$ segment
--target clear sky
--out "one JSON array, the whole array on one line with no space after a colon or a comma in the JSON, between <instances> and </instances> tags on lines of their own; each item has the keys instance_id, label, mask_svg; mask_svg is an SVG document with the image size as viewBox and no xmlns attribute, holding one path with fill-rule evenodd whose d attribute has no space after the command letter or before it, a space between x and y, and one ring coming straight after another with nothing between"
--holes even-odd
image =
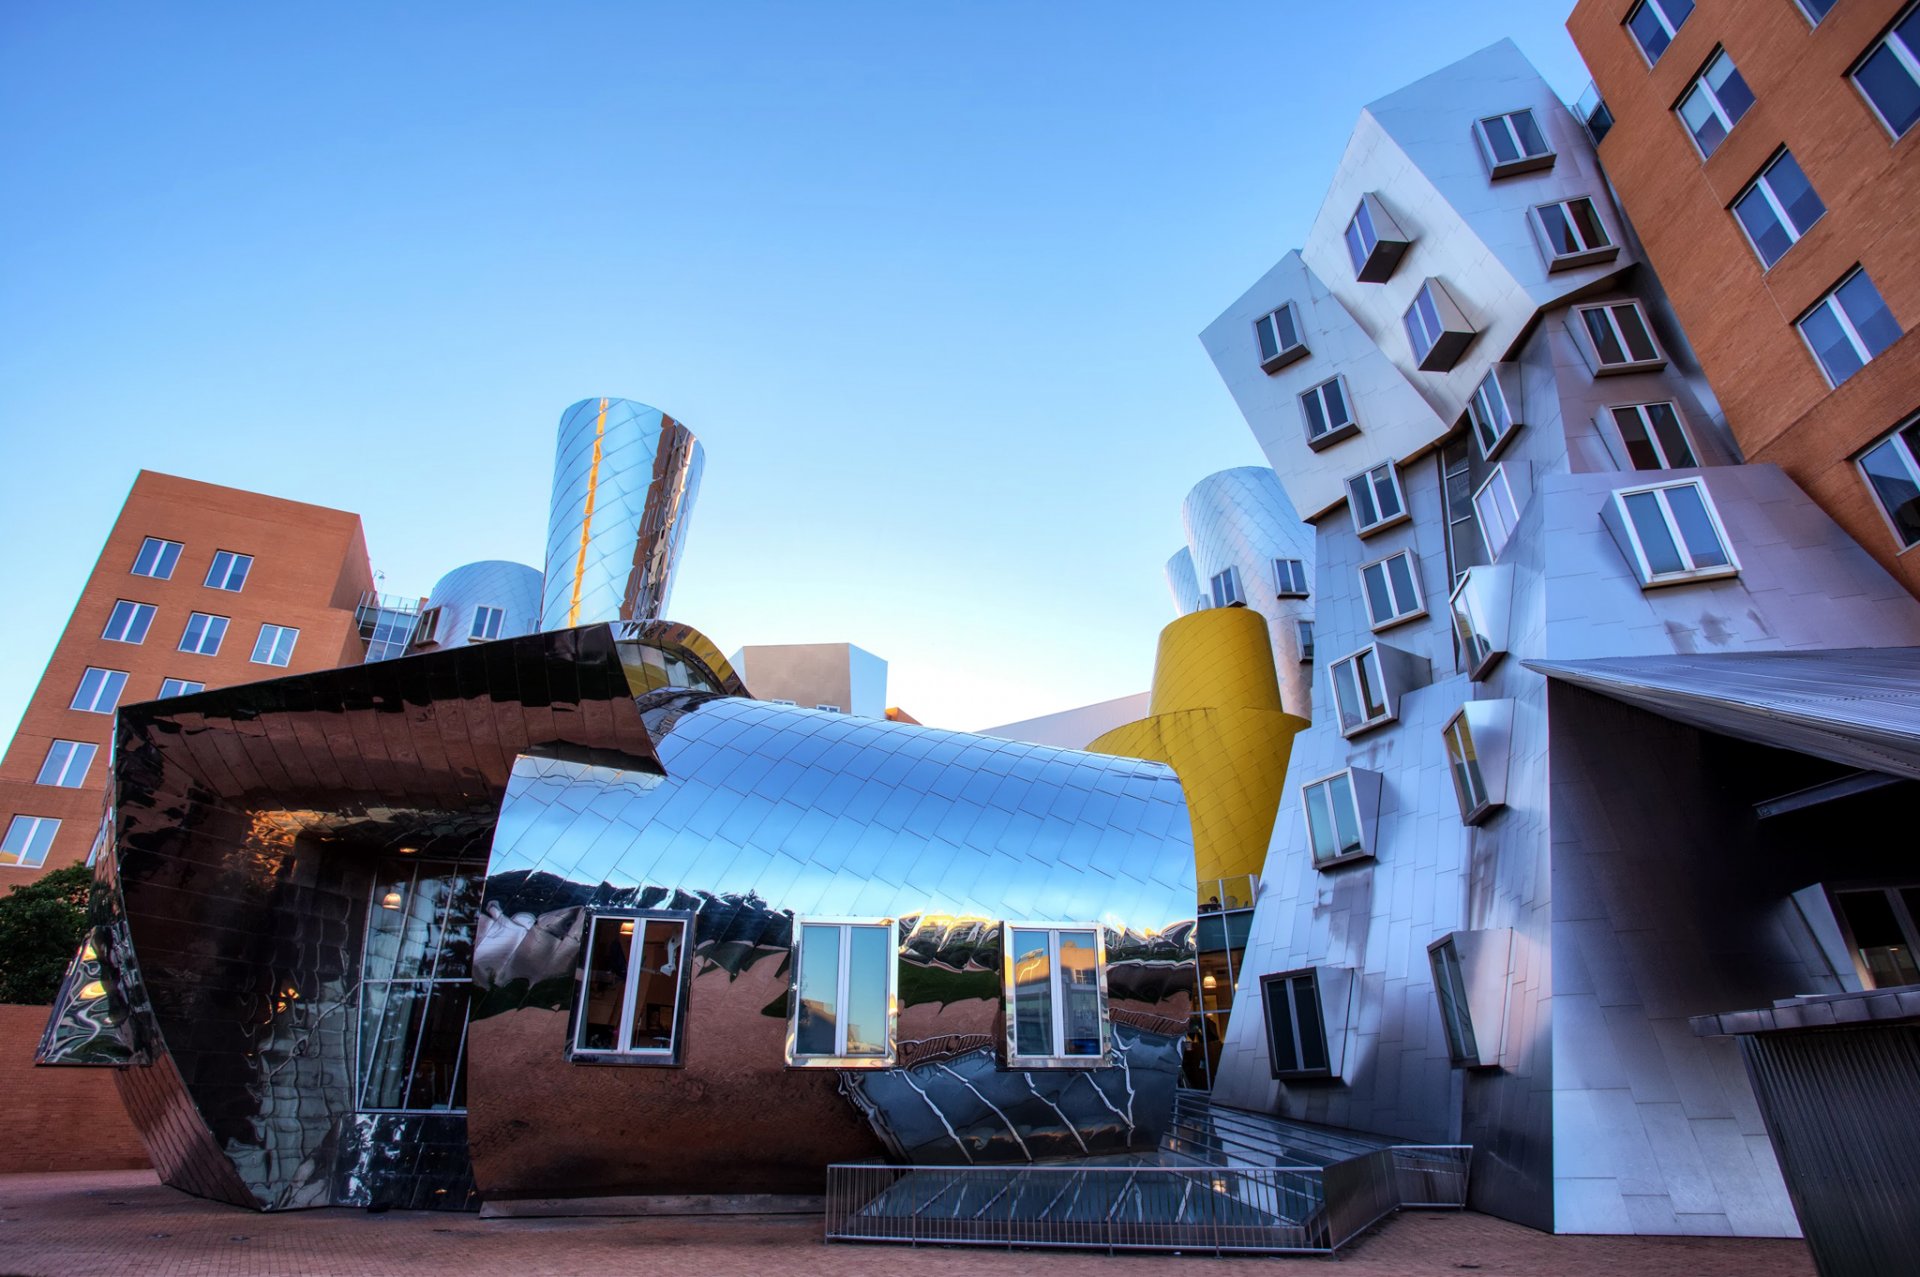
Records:
<instances>
[{"instance_id":1,"label":"clear sky","mask_svg":"<svg viewBox=\"0 0 1920 1277\"><path fill-rule=\"evenodd\" d=\"M1567 0L1377 0L1373 3L603 3L86 3L12 0L0 8L0 557L9 623L0 629L0 732L15 723L140 466L360 512L386 590L423 594L446 568L488 557L540 564L555 425L564 406L591 395L634 397L679 416L706 444L707 468L671 610L729 650L749 644L851 640L891 661L889 700L940 726L981 727L1143 690L1170 603L1160 571L1181 540L1180 500L1207 472L1263 460L1195 335L1304 234L1362 105L1506 35L1569 100L1587 80L1562 27Z\"/></svg>"}]
</instances>

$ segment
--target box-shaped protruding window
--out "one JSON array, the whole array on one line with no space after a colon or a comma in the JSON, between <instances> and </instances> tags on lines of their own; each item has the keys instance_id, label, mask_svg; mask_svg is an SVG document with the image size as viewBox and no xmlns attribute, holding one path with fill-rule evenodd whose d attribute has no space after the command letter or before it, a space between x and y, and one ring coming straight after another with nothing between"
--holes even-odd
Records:
<instances>
[{"instance_id":1,"label":"box-shaped protruding window","mask_svg":"<svg viewBox=\"0 0 1920 1277\"><path fill-rule=\"evenodd\" d=\"M1483 565L1473 566L1464 574L1451 597L1451 611L1465 669L1470 679L1482 679L1508 650L1514 568L1510 565Z\"/></svg>"},{"instance_id":2,"label":"box-shaped protruding window","mask_svg":"<svg viewBox=\"0 0 1920 1277\"><path fill-rule=\"evenodd\" d=\"M1372 857L1376 854L1376 839L1382 780L1379 772L1350 768L1301 786L1301 801L1314 867L1321 869Z\"/></svg>"},{"instance_id":3,"label":"box-shaped protruding window","mask_svg":"<svg viewBox=\"0 0 1920 1277\"><path fill-rule=\"evenodd\" d=\"M1294 305L1289 302L1255 320L1256 342L1261 368L1268 373L1273 373L1307 355L1309 351L1305 344Z\"/></svg>"},{"instance_id":4,"label":"box-shaped protruding window","mask_svg":"<svg viewBox=\"0 0 1920 1277\"><path fill-rule=\"evenodd\" d=\"M1654 337L1645 312L1637 301L1621 300L1576 308L1571 327L1594 376L1658 370L1665 367L1666 359Z\"/></svg>"},{"instance_id":5,"label":"box-shaped protruding window","mask_svg":"<svg viewBox=\"0 0 1920 1277\"><path fill-rule=\"evenodd\" d=\"M1350 737L1398 719L1400 698L1407 692L1431 683L1431 668L1427 659L1380 642L1331 663L1330 676L1338 721L1343 735Z\"/></svg>"},{"instance_id":6,"label":"box-shaped protruding window","mask_svg":"<svg viewBox=\"0 0 1920 1277\"><path fill-rule=\"evenodd\" d=\"M1277 558L1272 561L1277 596L1281 598L1306 598L1310 593L1306 562L1300 559Z\"/></svg>"},{"instance_id":7,"label":"box-shaped protruding window","mask_svg":"<svg viewBox=\"0 0 1920 1277\"><path fill-rule=\"evenodd\" d=\"M1318 451L1358 433L1359 427L1354 414L1352 399L1344 378L1336 376L1301 393L1299 399L1308 446Z\"/></svg>"},{"instance_id":8,"label":"box-shaped protruding window","mask_svg":"<svg viewBox=\"0 0 1920 1277\"><path fill-rule=\"evenodd\" d=\"M1007 923L1002 975L1006 1002L1007 1064L1014 1068L1055 1067L1099 1067L1108 1063L1110 1042L1104 933L1097 924Z\"/></svg>"},{"instance_id":9,"label":"box-shaped protruding window","mask_svg":"<svg viewBox=\"0 0 1920 1277\"><path fill-rule=\"evenodd\" d=\"M1618 256L1619 248L1606 226L1595 200L1586 196L1535 206L1530 219L1538 245L1550 273L1612 260Z\"/></svg>"},{"instance_id":10,"label":"box-shaped protruding window","mask_svg":"<svg viewBox=\"0 0 1920 1277\"><path fill-rule=\"evenodd\" d=\"M897 922L891 919L803 919L796 921L787 1062L792 1067L877 1068L893 1065L896 1052L898 945Z\"/></svg>"},{"instance_id":11,"label":"box-shaped protruding window","mask_svg":"<svg viewBox=\"0 0 1920 1277\"><path fill-rule=\"evenodd\" d=\"M1493 366L1477 388L1468 405L1468 415L1472 433L1483 458L1490 461L1505 445L1522 422L1520 414L1521 390L1520 368L1517 364L1501 363Z\"/></svg>"},{"instance_id":12,"label":"box-shaped protruding window","mask_svg":"<svg viewBox=\"0 0 1920 1277\"><path fill-rule=\"evenodd\" d=\"M1453 932L1429 945L1428 952L1450 1062L1456 1067L1489 1068L1499 1067L1511 966L1512 934L1509 928Z\"/></svg>"},{"instance_id":13,"label":"box-shaped protruding window","mask_svg":"<svg viewBox=\"0 0 1920 1277\"><path fill-rule=\"evenodd\" d=\"M1276 1080L1295 1081L1338 1078L1342 1075L1353 981L1351 968L1317 967L1263 975L1260 982L1265 1014L1271 1074Z\"/></svg>"},{"instance_id":14,"label":"box-shaped protruding window","mask_svg":"<svg viewBox=\"0 0 1920 1277\"><path fill-rule=\"evenodd\" d=\"M1357 534L1365 537L1410 518L1398 476L1397 466L1389 460L1347 481L1349 511Z\"/></svg>"},{"instance_id":15,"label":"box-shaped protruding window","mask_svg":"<svg viewBox=\"0 0 1920 1277\"><path fill-rule=\"evenodd\" d=\"M1344 238L1357 278L1360 282L1380 283L1389 279L1413 242L1373 193L1363 195L1346 229Z\"/></svg>"},{"instance_id":16,"label":"box-shaped protruding window","mask_svg":"<svg viewBox=\"0 0 1920 1277\"><path fill-rule=\"evenodd\" d=\"M1513 701L1504 699L1467 702L1443 730L1445 749L1463 823L1476 826L1505 805L1513 719Z\"/></svg>"},{"instance_id":17,"label":"box-shaped protruding window","mask_svg":"<svg viewBox=\"0 0 1920 1277\"><path fill-rule=\"evenodd\" d=\"M1423 283L1403 317L1403 321L1415 364L1421 371L1446 371L1455 366L1473 340L1476 331L1440 280L1429 278Z\"/></svg>"},{"instance_id":18,"label":"box-shaped protruding window","mask_svg":"<svg viewBox=\"0 0 1920 1277\"><path fill-rule=\"evenodd\" d=\"M1677 482L1615 491L1603 509L1602 518L1644 588L1738 575L1739 567L1725 530L1703 482L1696 478Z\"/></svg>"},{"instance_id":19,"label":"box-shaped protruding window","mask_svg":"<svg viewBox=\"0 0 1920 1277\"><path fill-rule=\"evenodd\" d=\"M1491 178L1496 179L1553 167L1555 155L1530 109L1522 109L1478 120L1474 127L1475 141Z\"/></svg>"},{"instance_id":20,"label":"box-shaped protruding window","mask_svg":"<svg viewBox=\"0 0 1920 1277\"><path fill-rule=\"evenodd\" d=\"M689 948L693 915L677 912L609 911L590 915L569 1056L576 1063L618 1063L678 1067L684 1063L684 1012L691 965Z\"/></svg>"},{"instance_id":21,"label":"box-shaped protruding window","mask_svg":"<svg viewBox=\"0 0 1920 1277\"><path fill-rule=\"evenodd\" d=\"M1231 565L1221 572L1211 576L1209 585L1212 606L1217 607L1245 606L1247 601L1237 568Z\"/></svg>"}]
</instances>

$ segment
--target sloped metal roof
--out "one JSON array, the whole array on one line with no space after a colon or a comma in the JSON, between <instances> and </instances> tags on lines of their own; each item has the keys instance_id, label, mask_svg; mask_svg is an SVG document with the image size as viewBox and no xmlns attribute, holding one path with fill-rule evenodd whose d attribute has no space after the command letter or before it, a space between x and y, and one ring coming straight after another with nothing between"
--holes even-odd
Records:
<instances>
[{"instance_id":1,"label":"sloped metal roof","mask_svg":"<svg viewBox=\"0 0 1920 1277\"><path fill-rule=\"evenodd\" d=\"M1895 776L1920 779L1920 648L1891 648L1725 653L1525 662L1528 669L1702 729Z\"/></svg>"}]
</instances>

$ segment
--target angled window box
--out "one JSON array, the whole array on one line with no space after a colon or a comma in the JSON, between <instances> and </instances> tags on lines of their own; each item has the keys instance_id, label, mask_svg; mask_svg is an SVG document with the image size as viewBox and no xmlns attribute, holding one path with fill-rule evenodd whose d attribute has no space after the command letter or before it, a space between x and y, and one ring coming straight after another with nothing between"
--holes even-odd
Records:
<instances>
[{"instance_id":1,"label":"angled window box","mask_svg":"<svg viewBox=\"0 0 1920 1277\"><path fill-rule=\"evenodd\" d=\"M1702 480L1696 478L1616 491L1602 509L1603 520L1644 589L1738 575L1740 569L1724 527Z\"/></svg>"},{"instance_id":2,"label":"angled window box","mask_svg":"<svg viewBox=\"0 0 1920 1277\"><path fill-rule=\"evenodd\" d=\"M1477 565L1467 570L1451 595L1451 613L1466 672L1471 680L1481 680L1509 650L1512 590L1515 570L1511 565Z\"/></svg>"},{"instance_id":3,"label":"angled window box","mask_svg":"<svg viewBox=\"0 0 1920 1277\"><path fill-rule=\"evenodd\" d=\"M1344 238L1358 282L1377 283L1388 281L1413 242L1388 212L1375 194L1364 194L1346 229Z\"/></svg>"},{"instance_id":4,"label":"angled window box","mask_svg":"<svg viewBox=\"0 0 1920 1277\"><path fill-rule=\"evenodd\" d=\"M1468 701L1443 729L1447 758L1463 824L1478 825L1505 806L1513 719L1512 699Z\"/></svg>"},{"instance_id":5,"label":"angled window box","mask_svg":"<svg viewBox=\"0 0 1920 1277\"><path fill-rule=\"evenodd\" d=\"M1439 279L1428 278L1423 284L1402 318L1415 364L1422 371L1447 371L1456 366L1477 332Z\"/></svg>"},{"instance_id":6,"label":"angled window box","mask_svg":"<svg viewBox=\"0 0 1920 1277\"><path fill-rule=\"evenodd\" d=\"M1379 772L1350 768L1301 786L1302 811L1307 827L1311 856L1317 870L1375 857L1382 778Z\"/></svg>"},{"instance_id":7,"label":"angled window box","mask_svg":"<svg viewBox=\"0 0 1920 1277\"><path fill-rule=\"evenodd\" d=\"M1481 119L1474 125L1474 139L1490 178L1495 180L1551 168L1556 158L1530 108Z\"/></svg>"},{"instance_id":8,"label":"angled window box","mask_svg":"<svg viewBox=\"0 0 1920 1277\"><path fill-rule=\"evenodd\" d=\"M1427 946L1450 1061L1455 1067L1482 1069L1499 1068L1506 1016L1512 952L1512 931L1506 928L1452 932Z\"/></svg>"},{"instance_id":9,"label":"angled window box","mask_svg":"<svg viewBox=\"0 0 1920 1277\"><path fill-rule=\"evenodd\" d=\"M1306 356L1310 352L1304 342L1296 308L1289 302L1254 321L1257 349L1262 370L1271 374Z\"/></svg>"},{"instance_id":10,"label":"angled window box","mask_svg":"<svg viewBox=\"0 0 1920 1277\"><path fill-rule=\"evenodd\" d=\"M1281 1081L1339 1080L1343 1077L1354 982L1352 968L1321 966L1264 975L1260 979L1272 1077Z\"/></svg>"},{"instance_id":11,"label":"angled window box","mask_svg":"<svg viewBox=\"0 0 1920 1277\"><path fill-rule=\"evenodd\" d=\"M1375 643L1331 664L1330 677L1341 734L1348 738L1397 720L1402 695L1431 683L1431 665L1425 658L1382 643Z\"/></svg>"}]
</instances>

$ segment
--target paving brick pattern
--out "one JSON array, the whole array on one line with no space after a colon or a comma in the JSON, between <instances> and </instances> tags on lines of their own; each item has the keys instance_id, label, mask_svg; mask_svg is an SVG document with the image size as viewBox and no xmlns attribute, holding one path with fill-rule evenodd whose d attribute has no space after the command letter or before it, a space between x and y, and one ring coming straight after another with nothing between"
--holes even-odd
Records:
<instances>
[{"instance_id":1,"label":"paving brick pattern","mask_svg":"<svg viewBox=\"0 0 1920 1277\"><path fill-rule=\"evenodd\" d=\"M824 1245L816 1217L482 1220L472 1215L330 1209L262 1216L193 1198L159 1185L150 1171L0 1176L0 1273L53 1277L118 1273L171 1277L260 1274L338 1277L447 1273L468 1277L687 1272L706 1277L761 1277L823 1273L893 1277L904 1269L918 1276L1025 1274L1044 1267L1050 1277L1161 1277L1170 1272L1221 1276L1285 1271L1279 1264L1316 1272L1322 1261L925 1248L910 1254L900 1246ZM1804 1244L1794 1241L1681 1238L1553 1237L1478 1214L1409 1212L1394 1218L1341 1253L1338 1271L1345 1277L1478 1273L1581 1277L1812 1277L1814 1269Z\"/></svg>"}]
</instances>

